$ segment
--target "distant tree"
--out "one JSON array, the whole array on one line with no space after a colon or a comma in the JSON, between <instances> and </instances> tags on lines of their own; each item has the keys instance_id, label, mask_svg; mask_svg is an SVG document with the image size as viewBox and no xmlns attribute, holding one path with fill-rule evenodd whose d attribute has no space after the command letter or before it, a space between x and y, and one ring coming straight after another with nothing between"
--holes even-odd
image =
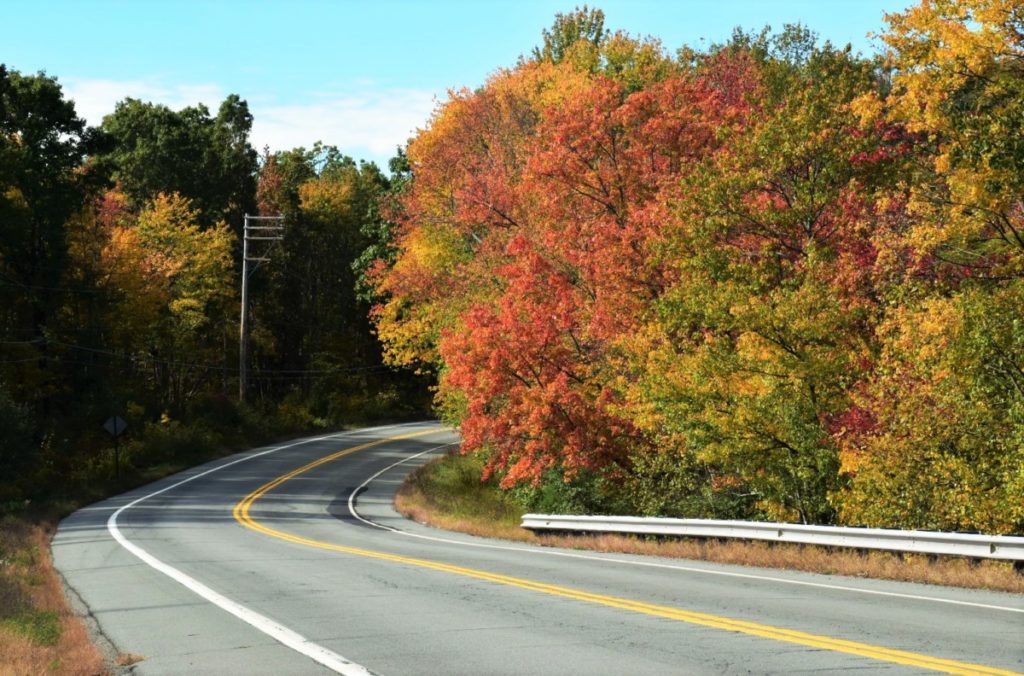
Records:
<instances>
[{"instance_id":1,"label":"distant tree","mask_svg":"<svg viewBox=\"0 0 1024 676\"><path fill-rule=\"evenodd\" d=\"M270 255L275 261L254 278L256 291L253 295L254 343L257 365L294 371L339 369L380 363L379 348L370 331L367 306L356 292L359 271L353 264L367 248L366 222L377 218L377 203L388 187L388 181L373 163L357 162L334 148L317 143L312 149L299 148L267 155L260 170L258 196L261 213L282 213L287 228L283 242ZM308 390L315 379L270 382L265 390L298 384ZM332 396L338 396L339 384L335 381Z\"/></svg>"},{"instance_id":2,"label":"distant tree","mask_svg":"<svg viewBox=\"0 0 1024 676\"><path fill-rule=\"evenodd\" d=\"M601 45L606 35L604 28L604 14L602 10L586 6L578 7L566 14L557 13L551 29L543 29L543 44L534 48L532 54L534 60L545 60L556 64L562 62L578 43L586 43L595 52Z\"/></svg>"},{"instance_id":3,"label":"distant tree","mask_svg":"<svg viewBox=\"0 0 1024 676\"><path fill-rule=\"evenodd\" d=\"M257 156L248 139L253 119L246 102L231 94L221 105L215 118L203 104L174 111L165 106L128 98L118 103L114 112L104 118L102 129L111 136L112 148L101 158L134 209L138 210L158 195L176 193L190 200L198 214L199 221L205 228L222 220L238 230L243 212L255 211Z\"/></svg>"},{"instance_id":4,"label":"distant tree","mask_svg":"<svg viewBox=\"0 0 1024 676\"><path fill-rule=\"evenodd\" d=\"M357 290L360 298L367 302L379 301L367 276L375 261L380 261L385 265L393 264L399 252L394 241L395 221L401 209L400 199L410 183L412 176L411 166L403 148L398 148L396 155L389 160L390 178L384 186L386 190L380 199L371 201L368 212L361 227L361 232L367 243L366 247L352 264L357 276Z\"/></svg>"},{"instance_id":5,"label":"distant tree","mask_svg":"<svg viewBox=\"0 0 1024 676\"><path fill-rule=\"evenodd\" d=\"M178 408L218 374L208 366L223 363L225 337L233 333L236 323L235 283L232 261L234 237L223 222L201 230L198 224L199 216L185 197L160 194L136 216L125 215L108 224L108 240L100 254L101 285L111 296L109 321L114 345L123 353L140 355L137 378L173 407ZM107 198L116 201L116 194Z\"/></svg>"},{"instance_id":6,"label":"distant tree","mask_svg":"<svg viewBox=\"0 0 1024 676\"><path fill-rule=\"evenodd\" d=\"M0 65L0 313L6 314L4 326L38 333L52 307L53 296L44 287L57 287L65 260L64 223L82 204L84 191L83 176L79 171L93 137L75 112L73 102L65 100L56 79L44 75L24 76Z\"/></svg>"}]
</instances>

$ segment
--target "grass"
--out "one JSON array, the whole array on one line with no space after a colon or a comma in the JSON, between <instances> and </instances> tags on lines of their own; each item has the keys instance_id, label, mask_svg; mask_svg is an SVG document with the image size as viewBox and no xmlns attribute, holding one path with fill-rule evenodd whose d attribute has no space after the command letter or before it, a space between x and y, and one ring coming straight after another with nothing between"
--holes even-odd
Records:
<instances>
[{"instance_id":1,"label":"grass","mask_svg":"<svg viewBox=\"0 0 1024 676\"><path fill-rule=\"evenodd\" d=\"M396 495L395 504L398 511L408 518L435 526L482 536L514 540L535 540L533 534L519 527L523 510L494 484L480 482L482 464L476 457L453 454L432 461L411 474Z\"/></svg>"},{"instance_id":2,"label":"grass","mask_svg":"<svg viewBox=\"0 0 1024 676\"><path fill-rule=\"evenodd\" d=\"M480 482L481 462L474 457L455 454L437 459L413 472L400 489L395 500L396 509L406 517L431 526L483 536L547 546L611 553L615 552L714 562L766 568L777 568L819 573L1024 593L1024 577L1007 562L872 551L863 552L849 549L787 544L698 539L694 538L664 539L612 534L589 536L561 535L537 535L519 527L524 509L513 501L492 482Z\"/></svg>"},{"instance_id":3,"label":"grass","mask_svg":"<svg viewBox=\"0 0 1024 676\"><path fill-rule=\"evenodd\" d=\"M0 627L21 635L27 638L34 644L47 647L56 646L62 634L62 629L59 615L55 612L29 609L23 611L11 618L0 621Z\"/></svg>"},{"instance_id":4,"label":"grass","mask_svg":"<svg viewBox=\"0 0 1024 676\"><path fill-rule=\"evenodd\" d=\"M102 655L92 643L85 625L68 606L50 557L48 544L56 522L42 517L35 519L7 516L0 519L0 676L20 676L28 674L62 674L70 676L88 676L107 673Z\"/></svg>"}]
</instances>

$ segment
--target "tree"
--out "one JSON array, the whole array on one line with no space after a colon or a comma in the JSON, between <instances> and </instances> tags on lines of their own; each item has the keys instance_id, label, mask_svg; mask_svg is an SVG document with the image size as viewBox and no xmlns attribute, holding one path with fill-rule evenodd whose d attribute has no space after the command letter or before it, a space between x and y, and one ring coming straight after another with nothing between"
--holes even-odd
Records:
<instances>
[{"instance_id":1,"label":"tree","mask_svg":"<svg viewBox=\"0 0 1024 676\"><path fill-rule=\"evenodd\" d=\"M241 227L242 214L255 211L257 155L247 140L253 122L247 104L235 94L224 99L215 118L203 104L174 111L163 105L148 103L129 98L118 103L113 113L105 117L102 128L111 138L111 150L102 156L103 163L110 171L134 209L138 210L159 194L177 193L193 202L204 228L223 220L236 229Z\"/></svg>"},{"instance_id":2,"label":"tree","mask_svg":"<svg viewBox=\"0 0 1024 676\"><path fill-rule=\"evenodd\" d=\"M64 227L66 220L82 206L94 176L82 166L87 154L95 147L96 138L75 113L73 103L64 99L59 82L44 74L25 76L0 65L0 324L4 340L21 343L12 365L5 368L15 401L35 401L45 408L54 389L44 336L63 299L60 287L67 256Z\"/></svg>"},{"instance_id":3,"label":"tree","mask_svg":"<svg viewBox=\"0 0 1024 676\"><path fill-rule=\"evenodd\" d=\"M846 451L844 469L853 476L852 486L841 504L844 520L851 524L905 528L1002 533L1024 533L1024 428L1024 339L1019 310L1024 299L1024 285L1018 282L990 290L972 285L949 297L935 296L916 304L894 309L880 329L885 343L876 371L855 399L855 404L839 422Z\"/></svg>"},{"instance_id":4,"label":"tree","mask_svg":"<svg viewBox=\"0 0 1024 676\"><path fill-rule=\"evenodd\" d=\"M259 367L285 370L297 374L291 379L267 379L260 382L265 393L302 392L319 416L329 417L349 400L370 396L390 384L387 378L367 378L370 369L380 365L380 348L371 333L366 302L357 291L359 272L356 262L371 243L366 233L379 225L378 205L390 184L373 163L356 162L332 146L315 145L311 150L300 148L267 156L261 169L258 193L262 210L285 215L286 239L269 254L274 261L257 275L253 306L255 355Z\"/></svg>"},{"instance_id":5,"label":"tree","mask_svg":"<svg viewBox=\"0 0 1024 676\"><path fill-rule=\"evenodd\" d=\"M555 64L560 63L568 56L571 50L583 47L591 54L596 54L606 37L604 26L604 13L599 8L591 9L585 5L567 14L557 13L551 29L544 29L542 35L543 41L542 45L534 48L532 52L533 59L537 61L548 61Z\"/></svg>"},{"instance_id":6,"label":"tree","mask_svg":"<svg viewBox=\"0 0 1024 676\"><path fill-rule=\"evenodd\" d=\"M176 410L212 383L216 383L226 363L225 338L233 335L237 324L232 254L236 240L224 222L202 229L199 224L199 214L185 197L161 194L138 214L120 217L109 224L108 239L99 262L102 287L111 295L109 325L113 344L124 354L136 355L139 366L137 377L147 383L151 391Z\"/></svg>"},{"instance_id":7,"label":"tree","mask_svg":"<svg viewBox=\"0 0 1024 676\"><path fill-rule=\"evenodd\" d=\"M658 300L656 321L634 341L640 368L635 405L699 461L737 479L758 497L758 508L772 518L818 523L835 520L832 494L840 488L838 452L826 421L849 405L847 393L870 354L877 307L870 275L875 253L869 243L873 216L869 198L902 152L898 133L888 141L885 129L860 134L850 102L875 86L872 64L826 45L818 47L811 43L794 63L740 49L738 53L760 58L757 103L743 125L732 128L720 151L709 156L687 178L672 211L666 254L677 267L677 279ZM712 67L715 59L705 59L702 67Z\"/></svg>"},{"instance_id":8,"label":"tree","mask_svg":"<svg viewBox=\"0 0 1024 676\"><path fill-rule=\"evenodd\" d=\"M857 524L1024 533L1021 421L1024 354L1018 317L1024 286L1024 151L1017 129L1024 118L1024 20L1018 3L1000 0L927 1L905 12L888 16L890 30L884 35L895 70L890 96L868 95L858 102L865 127L898 123L917 135L917 160L883 201L903 207L878 247L888 311L879 329L881 359L838 426L844 451L843 469L853 480L842 501L844 520Z\"/></svg>"},{"instance_id":9,"label":"tree","mask_svg":"<svg viewBox=\"0 0 1024 676\"><path fill-rule=\"evenodd\" d=\"M49 303L42 287L57 285L64 261L63 226L66 219L79 207L83 200L82 179L76 172L85 157L90 139L83 121L76 116L72 102L65 101L57 80L44 75L24 76L0 66L0 248L0 264L5 289L17 286L16 296L8 298L7 308L17 307L20 319L8 325L38 332L45 318Z\"/></svg>"}]
</instances>

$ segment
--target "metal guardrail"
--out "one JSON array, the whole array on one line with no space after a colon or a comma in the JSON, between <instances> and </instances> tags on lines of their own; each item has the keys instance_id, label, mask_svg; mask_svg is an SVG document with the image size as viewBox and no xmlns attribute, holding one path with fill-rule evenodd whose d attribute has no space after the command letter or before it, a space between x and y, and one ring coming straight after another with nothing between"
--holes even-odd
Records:
<instances>
[{"instance_id":1,"label":"metal guardrail","mask_svg":"<svg viewBox=\"0 0 1024 676\"><path fill-rule=\"evenodd\" d=\"M753 540L945 555L1017 561L1024 561L1024 537L868 528L836 527L778 523L716 520L609 516L584 516L528 514L523 516L522 527L534 531L554 531L600 533L617 533Z\"/></svg>"}]
</instances>

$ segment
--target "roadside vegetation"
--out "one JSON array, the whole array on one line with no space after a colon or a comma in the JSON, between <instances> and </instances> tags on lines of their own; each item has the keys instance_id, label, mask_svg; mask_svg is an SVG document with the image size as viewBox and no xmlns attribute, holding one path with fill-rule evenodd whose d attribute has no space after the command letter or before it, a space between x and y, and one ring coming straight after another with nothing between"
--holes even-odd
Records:
<instances>
[{"instance_id":1,"label":"roadside vegetation","mask_svg":"<svg viewBox=\"0 0 1024 676\"><path fill-rule=\"evenodd\" d=\"M395 497L395 507L403 515L420 523L479 536L552 547L600 552L634 554L766 568L786 569L831 575L840 575L1019 593L1024 593L1024 575L1007 562L882 552L860 552L847 549L800 545L685 538L676 539L620 535L538 535L519 527L523 513L540 510L529 509L498 486L496 480L480 481L479 472L483 462L480 458L454 453L434 460L411 473Z\"/></svg>"},{"instance_id":2,"label":"roadside vegetation","mask_svg":"<svg viewBox=\"0 0 1024 676\"><path fill-rule=\"evenodd\" d=\"M558 16L539 47L477 88L454 91L407 146L413 176L397 199L394 258L371 269L370 280L381 297L373 315L390 364L427 367L440 374L436 402L446 420L462 431L463 450L483 456L483 477L497 476L500 486L586 512L742 519L1024 535L1024 149L1018 132L1024 109L1024 28L1019 2L1012 0L926 0L887 17L883 55L865 55L822 41L803 25L735 35L698 50L605 29L603 12L585 8Z\"/></svg>"},{"instance_id":3,"label":"roadside vegetation","mask_svg":"<svg viewBox=\"0 0 1024 676\"><path fill-rule=\"evenodd\" d=\"M49 673L88 676L105 672L106 667L103 655L93 644L84 624L69 608L49 557L49 542L55 522L45 518L28 518L0 517L0 676L20 676Z\"/></svg>"}]
</instances>

